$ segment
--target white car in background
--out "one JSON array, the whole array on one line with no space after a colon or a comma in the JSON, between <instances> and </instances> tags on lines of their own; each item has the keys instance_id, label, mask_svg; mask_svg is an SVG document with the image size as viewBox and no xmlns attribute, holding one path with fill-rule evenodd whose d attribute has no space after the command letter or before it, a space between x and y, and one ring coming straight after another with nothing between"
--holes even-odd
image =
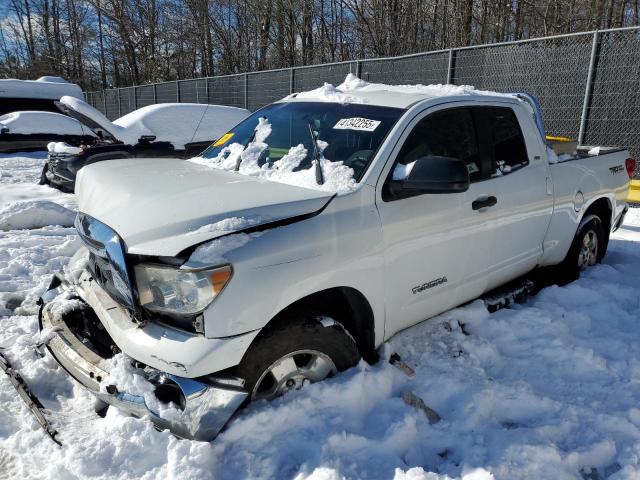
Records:
<instances>
[{"instance_id":1,"label":"white car in background","mask_svg":"<svg viewBox=\"0 0 640 480\"><path fill-rule=\"evenodd\" d=\"M72 117L58 113L43 111L17 111L0 116L0 153L6 153L26 151L46 150L48 144L52 142L63 142L74 146L88 145L96 141L97 136L91 129Z\"/></svg>"}]
</instances>

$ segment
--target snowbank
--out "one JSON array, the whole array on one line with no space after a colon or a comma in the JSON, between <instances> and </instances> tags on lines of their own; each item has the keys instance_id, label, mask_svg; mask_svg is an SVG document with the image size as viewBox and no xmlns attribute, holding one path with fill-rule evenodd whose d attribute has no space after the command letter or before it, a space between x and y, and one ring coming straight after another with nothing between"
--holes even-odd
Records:
<instances>
[{"instance_id":1,"label":"snowbank","mask_svg":"<svg viewBox=\"0 0 640 480\"><path fill-rule=\"evenodd\" d=\"M640 209L631 209L623 227L613 234L605 261L568 286L547 288L526 303L491 314L478 302L449 312L400 333L385 346L385 353L397 352L415 372L413 379L384 361L372 366L363 363L323 383L310 385L269 403L261 401L246 408L213 443L178 440L166 432L157 432L148 420L131 418L111 408L104 419L93 413L94 399L48 357L38 358L32 347L39 339L35 302L55 271L62 269L79 245L73 229L50 226L32 230L0 231L0 316L0 347L48 409L65 445L61 449L46 437L3 374L0 379L0 477L19 478L147 479L174 478L235 480L239 478L449 480L574 479L640 479L640 325L638 321L640 253ZM0 156L0 196L13 184L35 195L32 183L1 183L33 180L40 172L42 158ZM431 425L424 413L407 405L401 397L410 389L441 415L442 421Z\"/></svg>"},{"instance_id":2,"label":"snowbank","mask_svg":"<svg viewBox=\"0 0 640 480\"><path fill-rule=\"evenodd\" d=\"M48 225L41 228L4 231L4 228L0 229L0 316L10 314L31 315L37 312L36 300L49 283L54 272L62 270L69 258L77 249L79 245L74 228ZM39 219L41 224L62 223L57 217L62 212L62 219L67 225L72 216L60 209L64 207L69 211L74 211L77 207L75 196L62 193L55 189L37 184L46 156L41 152L25 154L0 155L0 210L6 213L12 212L18 214L9 221L27 221L33 226L32 218L19 218L22 213L28 216L38 212L38 202L45 206L54 203L60 206L41 210L38 214L45 215ZM0 331L4 328L2 319L0 319ZM5 346L4 342L0 339L0 347ZM52 214L47 221L46 213Z\"/></svg>"},{"instance_id":3,"label":"snowbank","mask_svg":"<svg viewBox=\"0 0 640 480\"><path fill-rule=\"evenodd\" d=\"M75 213L60 205L50 201L36 200L34 201L25 201L13 202L0 209L0 230L35 229L50 225L57 225L65 227L69 227L73 226L75 218Z\"/></svg>"}]
</instances>

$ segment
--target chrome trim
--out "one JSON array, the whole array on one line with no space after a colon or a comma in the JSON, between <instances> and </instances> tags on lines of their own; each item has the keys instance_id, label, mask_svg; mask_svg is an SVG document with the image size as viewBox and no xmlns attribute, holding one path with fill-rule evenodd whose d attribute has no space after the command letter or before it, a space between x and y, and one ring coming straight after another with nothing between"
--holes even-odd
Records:
<instances>
[{"instance_id":1,"label":"chrome trim","mask_svg":"<svg viewBox=\"0 0 640 480\"><path fill-rule=\"evenodd\" d=\"M74 290L73 286L64 282L48 290L41 298L42 304L39 317L41 330L45 329L53 333L45 343L48 351L61 366L76 380L89 390L94 396L124 412L139 418L148 416L157 428L169 430L178 437L206 441L210 441L217 435L247 398L248 394L240 388L222 388L218 382L214 385L203 383L197 380L164 373L148 367L144 370L150 382L160 379L168 380L176 384L184 397L184 407L177 416L170 418L163 418L160 413L150 409L142 396L110 389L110 391L101 390L101 382L109 375L103 364L104 359L84 345L69 328L62 318L57 318L48 311L45 305L66 290Z\"/></svg>"},{"instance_id":2,"label":"chrome trim","mask_svg":"<svg viewBox=\"0 0 640 480\"><path fill-rule=\"evenodd\" d=\"M135 310L135 304L133 296L133 286L128 271L125 256L125 245L119 235L111 228L94 218L79 211L75 221L75 226L81 238L90 252L106 261L110 267L110 271L113 275L113 285L103 285L108 292L116 296L127 307ZM100 276L93 272L96 279L100 280Z\"/></svg>"}]
</instances>

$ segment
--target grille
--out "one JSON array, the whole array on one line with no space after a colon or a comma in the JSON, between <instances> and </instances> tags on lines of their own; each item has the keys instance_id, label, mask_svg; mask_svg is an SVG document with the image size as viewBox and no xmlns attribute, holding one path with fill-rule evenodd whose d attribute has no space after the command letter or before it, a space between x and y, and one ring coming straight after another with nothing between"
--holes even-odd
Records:
<instances>
[{"instance_id":1,"label":"grille","mask_svg":"<svg viewBox=\"0 0 640 480\"><path fill-rule=\"evenodd\" d=\"M83 213L78 213L76 220L76 228L83 242L90 252L89 261L89 269L96 280L114 300L131 310L135 309L132 289L125 256L124 244L118 234L111 228L92 217Z\"/></svg>"}]
</instances>

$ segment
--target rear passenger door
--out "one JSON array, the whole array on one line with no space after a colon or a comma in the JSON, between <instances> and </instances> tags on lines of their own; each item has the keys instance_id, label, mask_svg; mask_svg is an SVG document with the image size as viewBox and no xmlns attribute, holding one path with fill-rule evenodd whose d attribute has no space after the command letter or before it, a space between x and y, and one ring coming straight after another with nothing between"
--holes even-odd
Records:
<instances>
[{"instance_id":1,"label":"rear passenger door","mask_svg":"<svg viewBox=\"0 0 640 480\"><path fill-rule=\"evenodd\" d=\"M536 126L518 105L505 104L500 106L475 107L479 138L485 144L481 147L488 157L491 165L490 179L482 181L480 195L496 198L496 204L484 211L484 218L494 235L491 245L487 289L497 287L526 273L536 266L543 252L543 243L552 213L553 203L546 153Z\"/></svg>"}]
</instances>

